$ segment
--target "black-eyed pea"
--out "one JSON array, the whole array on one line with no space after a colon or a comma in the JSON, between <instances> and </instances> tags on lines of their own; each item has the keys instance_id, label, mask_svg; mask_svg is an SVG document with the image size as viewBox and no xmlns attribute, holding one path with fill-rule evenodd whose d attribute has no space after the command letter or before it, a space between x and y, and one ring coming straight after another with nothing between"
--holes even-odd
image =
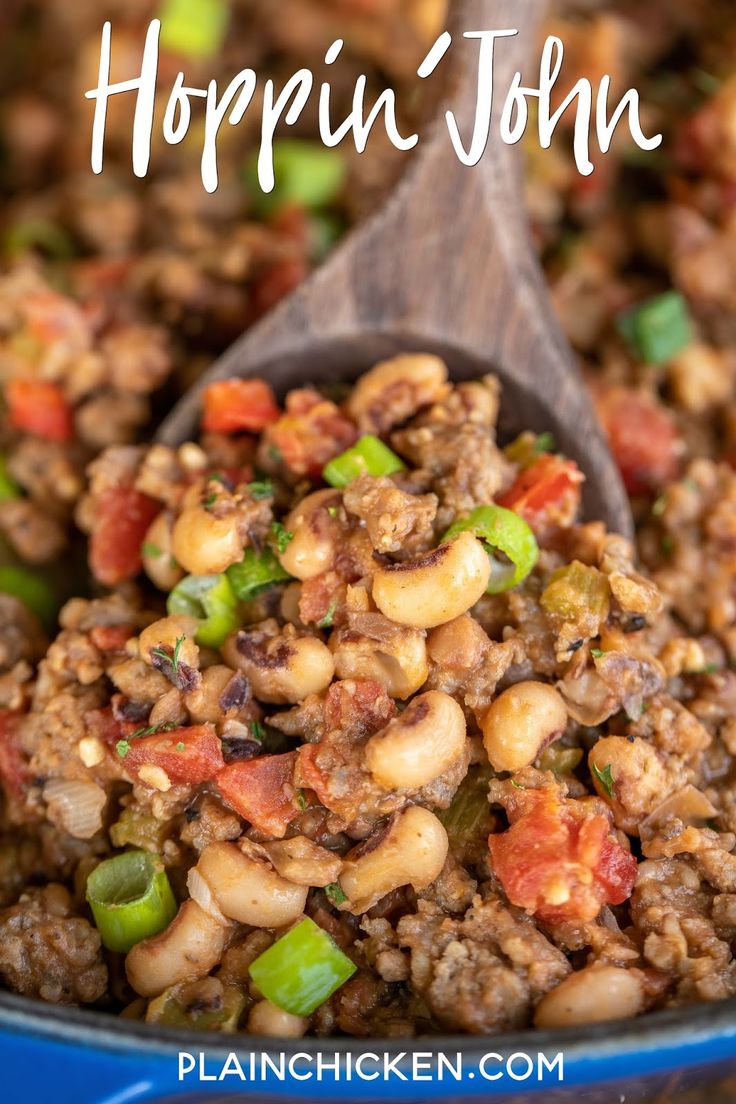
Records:
<instances>
[{"instance_id":1,"label":"black-eyed pea","mask_svg":"<svg viewBox=\"0 0 736 1104\"><path fill-rule=\"evenodd\" d=\"M379 640L350 631L338 630L332 633L328 643L334 658L335 672L339 679L372 679L384 686L389 696L405 701L425 683L429 674L425 636L423 631L396 626L397 631Z\"/></svg>"},{"instance_id":2,"label":"black-eyed pea","mask_svg":"<svg viewBox=\"0 0 736 1104\"><path fill-rule=\"evenodd\" d=\"M419 789L438 778L461 757L465 749L466 725L463 710L453 698L439 691L430 691L413 699L403 712L369 740L365 749L365 764L377 782L387 789Z\"/></svg>"},{"instance_id":3,"label":"black-eyed pea","mask_svg":"<svg viewBox=\"0 0 736 1104\"><path fill-rule=\"evenodd\" d=\"M531 765L544 748L564 733L569 716L563 698L553 686L537 681L525 681L510 686L495 699L484 715L481 726L484 744L491 765L498 771L515 771Z\"/></svg>"},{"instance_id":4,"label":"black-eyed pea","mask_svg":"<svg viewBox=\"0 0 736 1104\"><path fill-rule=\"evenodd\" d=\"M449 391L447 367L441 359L432 354L400 354L376 365L358 380L346 402L346 409L363 433L380 433L405 420L422 407L442 400Z\"/></svg>"},{"instance_id":5,"label":"black-eyed pea","mask_svg":"<svg viewBox=\"0 0 736 1104\"><path fill-rule=\"evenodd\" d=\"M184 702L193 724L217 724L237 713L251 696L250 687L242 674L223 664L216 663L204 670L200 684L184 694ZM234 704L228 707L227 702L232 699Z\"/></svg>"},{"instance_id":6,"label":"black-eyed pea","mask_svg":"<svg viewBox=\"0 0 736 1104\"><path fill-rule=\"evenodd\" d=\"M256 1003L251 1009L248 1017L247 1026L248 1033L252 1035L280 1038L299 1038L305 1035L309 1025L309 1019L289 1013L265 999Z\"/></svg>"},{"instance_id":7,"label":"black-eyed pea","mask_svg":"<svg viewBox=\"0 0 736 1104\"><path fill-rule=\"evenodd\" d=\"M182 904L176 916L164 931L135 945L127 955L125 967L128 979L134 990L143 997L157 996L167 988L180 982L206 976L221 959L229 934L229 925L224 925L204 910L193 900L189 899Z\"/></svg>"},{"instance_id":8,"label":"black-eyed pea","mask_svg":"<svg viewBox=\"0 0 736 1104\"><path fill-rule=\"evenodd\" d=\"M199 667L199 649L195 642L195 635L198 628L197 619L183 615L172 615L153 622L140 633L138 644L140 657L149 665L154 666L155 653L157 649L163 649L172 655L176 652L179 662L194 669Z\"/></svg>"},{"instance_id":9,"label":"black-eyed pea","mask_svg":"<svg viewBox=\"0 0 736 1104\"><path fill-rule=\"evenodd\" d=\"M572 973L542 998L535 1011L534 1021L536 1028L554 1028L575 1026L634 1017L643 1011L645 1006L645 992L639 972L612 965L596 964Z\"/></svg>"},{"instance_id":10,"label":"black-eyed pea","mask_svg":"<svg viewBox=\"0 0 736 1104\"><path fill-rule=\"evenodd\" d=\"M172 546L173 516L168 511L163 511L154 520L149 527L141 549L143 567L148 577L159 590L169 593L185 574L173 556Z\"/></svg>"},{"instance_id":11,"label":"black-eyed pea","mask_svg":"<svg viewBox=\"0 0 736 1104\"><path fill-rule=\"evenodd\" d=\"M293 923L303 914L309 888L287 880L277 873L264 850L244 842L242 847L226 841L209 844L201 853L195 870L208 888L218 909L226 918L256 927L277 928ZM195 891L201 890L202 886L196 886Z\"/></svg>"},{"instance_id":12,"label":"black-eyed pea","mask_svg":"<svg viewBox=\"0 0 736 1104\"><path fill-rule=\"evenodd\" d=\"M409 806L399 814L375 840L368 840L345 857L338 883L348 899L339 907L356 915L367 911L388 893L405 885L412 885L417 891L426 888L437 878L443 867L448 853L448 838L444 827L435 814L420 806Z\"/></svg>"},{"instance_id":13,"label":"black-eyed pea","mask_svg":"<svg viewBox=\"0 0 736 1104\"><path fill-rule=\"evenodd\" d=\"M257 698L265 702L276 704L297 704L310 695L322 692L332 681L335 669L332 653L325 643L313 636L298 636L293 630L267 635L261 632L241 631L230 637L224 646L223 655L228 663L247 677Z\"/></svg>"},{"instance_id":14,"label":"black-eyed pea","mask_svg":"<svg viewBox=\"0 0 736 1104\"><path fill-rule=\"evenodd\" d=\"M185 507L174 523L171 536L171 547L174 558L187 573L199 576L219 574L242 559L244 543L240 531L238 516L234 513L219 517L200 504Z\"/></svg>"},{"instance_id":15,"label":"black-eyed pea","mask_svg":"<svg viewBox=\"0 0 736 1104\"><path fill-rule=\"evenodd\" d=\"M416 559L380 568L374 573L372 593L375 604L386 617L399 624L420 629L433 628L456 618L471 608L485 593L490 576L490 560L481 542L469 532L463 532L455 539Z\"/></svg>"},{"instance_id":16,"label":"black-eyed pea","mask_svg":"<svg viewBox=\"0 0 736 1104\"><path fill-rule=\"evenodd\" d=\"M333 489L325 489L310 494L299 503L284 520L284 526L291 537L284 551L277 554L283 568L295 578L305 581L323 573L332 567L338 548L340 527L329 511L340 504L342 496L340 492Z\"/></svg>"}]
</instances>

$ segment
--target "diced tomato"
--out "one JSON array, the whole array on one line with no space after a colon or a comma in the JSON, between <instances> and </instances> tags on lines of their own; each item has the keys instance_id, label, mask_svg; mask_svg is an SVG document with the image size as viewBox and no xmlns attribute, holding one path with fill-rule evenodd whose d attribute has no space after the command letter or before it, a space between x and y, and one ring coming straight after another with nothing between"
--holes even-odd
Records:
<instances>
[{"instance_id":1,"label":"diced tomato","mask_svg":"<svg viewBox=\"0 0 736 1104\"><path fill-rule=\"evenodd\" d=\"M583 474L574 462L551 454L545 454L520 473L513 485L497 499L498 504L519 514L536 530L543 530L551 526L568 527L575 521L580 508L581 486L584 480Z\"/></svg>"},{"instance_id":2,"label":"diced tomato","mask_svg":"<svg viewBox=\"0 0 736 1104\"><path fill-rule=\"evenodd\" d=\"M617 387L598 392L595 396L597 409L608 438L611 449L629 494L643 494L655 492L678 475L680 442L673 418L668 411L651 396L628 389Z\"/></svg>"},{"instance_id":3,"label":"diced tomato","mask_svg":"<svg viewBox=\"0 0 736 1104\"><path fill-rule=\"evenodd\" d=\"M309 270L306 257L302 256L285 257L269 267L259 278L253 290L253 304L256 314L260 316L266 313L299 285L305 278Z\"/></svg>"},{"instance_id":4,"label":"diced tomato","mask_svg":"<svg viewBox=\"0 0 736 1104\"><path fill-rule=\"evenodd\" d=\"M206 431L228 434L244 432L260 433L266 426L278 421L280 412L273 390L267 382L261 379L228 379L211 384L205 389L202 427Z\"/></svg>"},{"instance_id":5,"label":"diced tomato","mask_svg":"<svg viewBox=\"0 0 736 1104\"><path fill-rule=\"evenodd\" d=\"M122 484L105 490L96 500L94 527L90 537L89 563L93 575L100 583L112 587L136 576L142 570L141 546L150 525L160 511L161 506L129 485Z\"/></svg>"},{"instance_id":6,"label":"diced tomato","mask_svg":"<svg viewBox=\"0 0 736 1104\"><path fill-rule=\"evenodd\" d=\"M221 743L212 725L203 725L179 728L129 740L129 749L122 760L127 773L137 775L143 766L152 766L162 769L173 784L195 784L205 782L215 777L224 767Z\"/></svg>"},{"instance_id":7,"label":"diced tomato","mask_svg":"<svg viewBox=\"0 0 736 1104\"><path fill-rule=\"evenodd\" d=\"M330 809L331 799L329 785L329 774L319 766L320 743L308 743L299 747L297 752L298 760L297 775L302 784L315 793L320 803Z\"/></svg>"},{"instance_id":8,"label":"diced tomato","mask_svg":"<svg viewBox=\"0 0 736 1104\"><path fill-rule=\"evenodd\" d=\"M283 838L290 822L301 810L294 781L294 770L296 762L296 751L282 754L263 756L250 760L231 763L218 774L216 782L221 794L227 803L256 829L273 838Z\"/></svg>"},{"instance_id":9,"label":"diced tomato","mask_svg":"<svg viewBox=\"0 0 736 1104\"><path fill-rule=\"evenodd\" d=\"M612 832L611 821L596 801L559 798L553 790L519 790L518 796L508 810L511 826L509 830L489 836L492 865L511 903L532 913L542 922L557 923L569 920L585 922L594 919L605 904L618 905L631 895L637 875L637 860L619 844Z\"/></svg>"},{"instance_id":10,"label":"diced tomato","mask_svg":"<svg viewBox=\"0 0 736 1104\"><path fill-rule=\"evenodd\" d=\"M290 392L286 399L286 411L275 425L267 430L265 436L268 445L281 456L286 467L297 476L319 477L326 463L355 443L358 433L355 426L332 401L326 399L314 390L306 388Z\"/></svg>"},{"instance_id":11,"label":"diced tomato","mask_svg":"<svg viewBox=\"0 0 736 1104\"><path fill-rule=\"evenodd\" d=\"M59 387L53 383L47 381L17 378L9 380L5 387L5 398L7 403L9 424L15 428L44 439L62 442L68 441L73 436L73 424L71 408Z\"/></svg>"},{"instance_id":12,"label":"diced tomato","mask_svg":"<svg viewBox=\"0 0 736 1104\"><path fill-rule=\"evenodd\" d=\"M90 630L90 640L100 651L114 653L123 651L126 643L135 634L135 630L129 625L97 625Z\"/></svg>"},{"instance_id":13,"label":"diced tomato","mask_svg":"<svg viewBox=\"0 0 736 1104\"><path fill-rule=\"evenodd\" d=\"M9 796L19 798L23 796L25 783L28 777L28 772L25 760L17 738L20 714L6 710L0 710L0 781L7 790Z\"/></svg>"},{"instance_id":14,"label":"diced tomato","mask_svg":"<svg viewBox=\"0 0 736 1104\"><path fill-rule=\"evenodd\" d=\"M109 748L114 750L118 741L125 739L139 726L133 723L120 721L114 716L111 706L103 709L89 711L85 713L84 720L86 728L89 734L98 738Z\"/></svg>"}]
</instances>

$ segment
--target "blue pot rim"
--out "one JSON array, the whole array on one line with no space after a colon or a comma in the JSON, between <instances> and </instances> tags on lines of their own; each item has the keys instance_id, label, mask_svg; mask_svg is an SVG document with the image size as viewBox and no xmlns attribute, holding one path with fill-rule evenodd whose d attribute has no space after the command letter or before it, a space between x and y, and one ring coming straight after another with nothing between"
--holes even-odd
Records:
<instances>
[{"instance_id":1,"label":"blue pot rim","mask_svg":"<svg viewBox=\"0 0 736 1104\"><path fill-rule=\"evenodd\" d=\"M336 1037L262 1041L248 1035L221 1035L174 1029L122 1019L111 1014L59 1006L0 992L0 1033L19 1033L45 1041L141 1058L171 1057L182 1051L205 1052L216 1060L238 1050L258 1053L315 1054L327 1050L355 1055L380 1049L389 1055L419 1049L428 1054L461 1051L470 1063L492 1050L503 1058L525 1049L554 1054L564 1050L566 1066L578 1068L577 1082L588 1083L606 1071L607 1076L683 1069L736 1058L736 998L651 1013L637 1019L594 1024L567 1030L523 1031L497 1035L477 1036L446 1034L409 1039Z\"/></svg>"}]
</instances>

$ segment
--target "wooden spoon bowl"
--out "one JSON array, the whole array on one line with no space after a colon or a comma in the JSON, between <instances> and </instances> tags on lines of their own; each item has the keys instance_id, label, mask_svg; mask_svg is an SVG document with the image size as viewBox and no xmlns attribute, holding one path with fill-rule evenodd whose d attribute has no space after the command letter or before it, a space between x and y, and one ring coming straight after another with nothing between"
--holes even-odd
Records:
<instances>
[{"instance_id":1,"label":"wooden spoon bowl","mask_svg":"<svg viewBox=\"0 0 736 1104\"><path fill-rule=\"evenodd\" d=\"M317 272L222 355L173 409L157 433L158 441L175 446L195 433L204 389L215 380L256 375L266 377L280 393L307 383L351 381L378 361L402 351L427 351L444 357L455 380L476 378L492 370L503 384L500 431L503 437L527 429L552 431L558 448L577 462L586 475L583 500L586 517L603 519L610 529L631 535L632 525L628 500L580 375L555 318L528 231L517 147L506 146L498 136L498 118L509 83L535 47L543 4L538 0L463 0L454 6L455 25L461 30L516 28L519 34L496 43L494 115L489 145L477 168L464 167L451 147L442 110L421 143L412 164L385 205L342 243ZM463 43L458 33L451 52L458 59L448 85L444 107L453 110L463 135L471 134L476 107L477 43Z\"/></svg>"}]
</instances>

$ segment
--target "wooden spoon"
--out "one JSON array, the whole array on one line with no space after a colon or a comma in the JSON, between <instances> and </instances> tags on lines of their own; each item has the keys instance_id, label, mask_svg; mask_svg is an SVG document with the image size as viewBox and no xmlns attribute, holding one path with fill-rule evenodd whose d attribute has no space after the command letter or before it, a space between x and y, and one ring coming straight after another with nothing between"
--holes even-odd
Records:
<instances>
[{"instance_id":1,"label":"wooden spoon","mask_svg":"<svg viewBox=\"0 0 736 1104\"><path fill-rule=\"evenodd\" d=\"M552 312L542 273L529 239L517 147L505 146L497 132L498 117L513 75L534 52L543 4L538 0L463 0L454 7L457 31L450 56L463 59L452 75L444 107L453 109L466 142L470 138L476 108L477 42L463 42L461 30L517 28L520 34L496 42L494 120L486 153L476 168L464 167L452 149L442 110L431 133L422 138L410 168L382 209L348 237L317 272L224 353L179 402L161 426L157 440L174 446L195 433L204 389L212 381L235 376L264 375L280 393L301 384L353 379L380 360L405 350L434 352L445 358L455 379L475 378L493 370L503 384L500 432L506 436L526 428L551 431L560 450L576 460L585 473L584 508L587 517L603 519L610 529L631 535L632 525L628 500L577 368Z\"/></svg>"}]
</instances>

